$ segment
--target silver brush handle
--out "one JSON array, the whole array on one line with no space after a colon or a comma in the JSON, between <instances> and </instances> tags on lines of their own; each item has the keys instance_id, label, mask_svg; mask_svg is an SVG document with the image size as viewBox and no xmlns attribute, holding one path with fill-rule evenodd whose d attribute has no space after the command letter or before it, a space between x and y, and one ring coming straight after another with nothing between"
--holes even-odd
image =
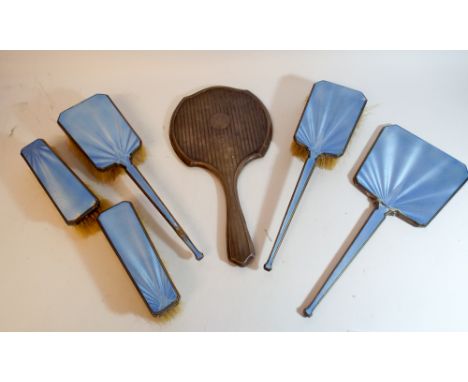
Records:
<instances>
[{"instance_id":1,"label":"silver brush handle","mask_svg":"<svg viewBox=\"0 0 468 382\"><path fill-rule=\"evenodd\" d=\"M203 253L198 250L185 232L150 185L136 167L131 162L127 162L124 166L129 175L162 215L178 235L193 253L198 261L203 258Z\"/></svg>"},{"instance_id":2,"label":"silver brush handle","mask_svg":"<svg viewBox=\"0 0 468 382\"><path fill-rule=\"evenodd\" d=\"M269 257L267 261L264 265L264 269L267 271L271 271L276 255L285 236L287 230L301 198L315 166L317 156L309 156L306 161L293 194L284 217L279 231Z\"/></svg>"}]
</instances>

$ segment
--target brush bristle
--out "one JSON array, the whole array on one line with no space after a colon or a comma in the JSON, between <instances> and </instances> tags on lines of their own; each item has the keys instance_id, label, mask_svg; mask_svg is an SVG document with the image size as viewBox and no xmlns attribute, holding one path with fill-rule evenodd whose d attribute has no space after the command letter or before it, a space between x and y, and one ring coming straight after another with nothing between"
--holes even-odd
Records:
<instances>
[{"instance_id":1,"label":"brush bristle","mask_svg":"<svg viewBox=\"0 0 468 382\"><path fill-rule=\"evenodd\" d=\"M100 213L105 210L109 208L114 204L109 200L100 196L99 194L95 193L96 196L100 202L99 213Z\"/></svg>"},{"instance_id":2,"label":"brush bristle","mask_svg":"<svg viewBox=\"0 0 468 382\"><path fill-rule=\"evenodd\" d=\"M336 165L338 158L325 155L319 155L316 161L316 165L321 168L329 170L333 169ZM291 151L293 155L298 157L305 161L309 156L309 152L304 146L297 144L294 140L291 145Z\"/></svg>"},{"instance_id":3,"label":"brush bristle","mask_svg":"<svg viewBox=\"0 0 468 382\"><path fill-rule=\"evenodd\" d=\"M76 226L77 230L77 232L84 236L88 236L93 235L100 231L99 225L97 221L97 217L99 216L100 211L100 207L88 214L82 219L80 221Z\"/></svg>"},{"instance_id":4,"label":"brush bristle","mask_svg":"<svg viewBox=\"0 0 468 382\"><path fill-rule=\"evenodd\" d=\"M76 226L78 232L84 236L89 236L94 234L100 231L100 228L97 219L100 213L113 205L108 199L102 198L95 194L100 202L98 208L89 213L80 220Z\"/></svg>"},{"instance_id":5,"label":"brush bristle","mask_svg":"<svg viewBox=\"0 0 468 382\"><path fill-rule=\"evenodd\" d=\"M309 153L308 151L304 146L297 144L297 142L293 140L290 147L292 155L295 156L296 156L304 160L308 159Z\"/></svg>"},{"instance_id":6,"label":"brush bristle","mask_svg":"<svg viewBox=\"0 0 468 382\"><path fill-rule=\"evenodd\" d=\"M135 166L137 166L141 164L147 159L148 155L148 153L145 146L142 144L138 150L134 152L131 158L132 162Z\"/></svg>"},{"instance_id":7,"label":"brush bristle","mask_svg":"<svg viewBox=\"0 0 468 382\"><path fill-rule=\"evenodd\" d=\"M323 169L330 170L334 169L338 160L338 158L329 156L327 155L320 155L317 159L315 164L319 167Z\"/></svg>"},{"instance_id":8,"label":"brush bristle","mask_svg":"<svg viewBox=\"0 0 468 382\"><path fill-rule=\"evenodd\" d=\"M162 313L155 316L155 319L160 323L165 324L173 320L176 316L181 311L180 302L178 302L178 303L172 306Z\"/></svg>"}]
</instances>

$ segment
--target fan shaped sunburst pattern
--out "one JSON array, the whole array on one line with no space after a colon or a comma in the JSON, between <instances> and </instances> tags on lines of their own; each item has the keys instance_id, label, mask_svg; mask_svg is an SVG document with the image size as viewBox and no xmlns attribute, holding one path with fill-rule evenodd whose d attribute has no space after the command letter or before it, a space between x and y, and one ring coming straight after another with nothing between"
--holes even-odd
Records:
<instances>
[{"instance_id":1,"label":"fan shaped sunburst pattern","mask_svg":"<svg viewBox=\"0 0 468 382\"><path fill-rule=\"evenodd\" d=\"M21 154L28 164L68 224L75 224L86 214L98 205L98 200L83 184L51 149L43 139L38 139L21 149Z\"/></svg>"},{"instance_id":2,"label":"fan shaped sunburst pattern","mask_svg":"<svg viewBox=\"0 0 468 382\"><path fill-rule=\"evenodd\" d=\"M123 264L132 278L140 293L146 302L152 314L159 314L179 300L179 295L175 288L155 250L147 234L139 220L130 202L122 202L100 214L98 219L101 226Z\"/></svg>"},{"instance_id":3,"label":"fan shaped sunburst pattern","mask_svg":"<svg viewBox=\"0 0 468 382\"><path fill-rule=\"evenodd\" d=\"M295 134L295 138L298 143L307 147L311 153L316 155L325 154L336 156L342 155L367 101L363 93L349 88L326 81L320 81L315 84L313 88L300 122Z\"/></svg>"},{"instance_id":4,"label":"fan shaped sunburst pattern","mask_svg":"<svg viewBox=\"0 0 468 382\"><path fill-rule=\"evenodd\" d=\"M125 164L133 152L141 146L141 141L108 96L104 94L97 94L70 108L61 113L58 120L59 124L87 155L96 167L102 170L107 168L115 164Z\"/></svg>"},{"instance_id":5,"label":"fan shaped sunburst pattern","mask_svg":"<svg viewBox=\"0 0 468 382\"><path fill-rule=\"evenodd\" d=\"M422 226L427 225L430 221L464 183L467 179L468 173L465 165L442 151L397 125L392 125L384 128L356 176L357 183L363 187L380 201L390 208L396 210L417 224Z\"/></svg>"}]
</instances>

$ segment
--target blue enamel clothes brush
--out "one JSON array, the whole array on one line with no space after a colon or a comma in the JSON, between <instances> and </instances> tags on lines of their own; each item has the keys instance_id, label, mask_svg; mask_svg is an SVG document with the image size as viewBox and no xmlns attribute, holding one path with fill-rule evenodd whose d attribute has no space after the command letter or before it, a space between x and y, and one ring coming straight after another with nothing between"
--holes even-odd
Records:
<instances>
[{"instance_id":1,"label":"blue enamel clothes brush","mask_svg":"<svg viewBox=\"0 0 468 382\"><path fill-rule=\"evenodd\" d=\"M135 211L129 202L122 202L101 213L98 218L99 223L109 241L150 311L154 315L160 315L179 302L180 297ZM44 189L65 220L67 224L78 224L89 219L93 219L99 207L98 199L57 155L44 140L39 139L22 148L21 154Z\"/></svg>"},{"instance_id":2,"label":"blue enamel clothes brush","mask_svg":"<svg viewBox=\"0 0 468 382\"><path fill-rule=\"evenodd\" d=\"M386 216L395 215L400 217L411 224L422 227L426 226L463 185L468 177L468 171L464 164L397 125L384 127L354 178L355 184L369 197L375 201L375 208L367 221L321 287L311 302L304 311L305 316L310 316L321 300L382 222Z\"/></svg>"},{"instance_id":3,"label":"blue enamel clothes brush","mask_svg":"<svg viewBox=\"0 0 468 382\"><path fill-rule=\"evenodd\" d=\"M99 215L98 222L110 243L144 300L153 315L159 315L180 301L180 296L168 274L134 208L130 202L124 201L106 210Z\"/></svg>"},{"instance_id":4,"label":"blue enamel clothes brush","mask_svg":"<svg viewBox=\"0 0 468 382\"><path fill-rule=\"evenodd\" d=\"M23 148L21 154L41 185L64 219L67 224L74 225L81 223L84 219L97 211L99 207L99 202L97 198L71 170L55 153L43 139L37 139Z\"/></svg>"},{"instance_id":5,"label":"blue enamel clothes brush","mask_svg":"<svg viewBox=\"0 0 468 382\"><path fill-rule=\"evenodd\" d=\"M102 94L97 94L60 113L58 123L66 133L76 144L98 170L104 171L116 166L123 167L129 175L179 236L190 249L198 260L203 259L203 254L199 251L150 185L132 162L133 155L141 147L141 140L112 101L109 96Z\"/></svg>"},{"instance_id":6,"label":"blue enamel clothes brush","mask_svg":"<svg viewBox=\"0 0 468 382\"><path fill-rule=\"evenodd\" d=\"M294 136L295 142L307 150L308 155L277 236L269 257L264 266L265 270L270 271L276 256L299 202L317 162L324 158L338 158L343 154L367 101L364 95L358 91L326 81L321 81L314 84L309 98Z\"/></svg>"}]
</instances>

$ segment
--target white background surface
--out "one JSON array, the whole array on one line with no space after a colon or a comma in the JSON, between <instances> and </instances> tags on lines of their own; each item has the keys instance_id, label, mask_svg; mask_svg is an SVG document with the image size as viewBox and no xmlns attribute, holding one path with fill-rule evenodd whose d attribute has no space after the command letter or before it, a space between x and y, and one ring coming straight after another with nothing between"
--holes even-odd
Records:
<instances>
[{"instance_id":1,"label":"white background surface","mask_svg":"<svg viewBox=\"0 0 468 382\"><path fill-rule=\"evenodd\" d=\"M468 135L468 53L446 53L201 52L117 53L12 53L0 53L0 197L1 203L0 226L0 330L464 330L468 329L468 260L467 219L468 195L463 188L426 229L415 228L396 218L388 218L318 307L313 318L306 319L297 312L320 277L369 213L369 202L350 182L358 165L382 124L397 123L466 163ZM210 85L225 85L252 90L265 104L272 114L273 140L265 157L248 164L239 178L239 195L257 252L257 260L250 268L239 268L226 263L225 240L225 202L220 183L204 169L186 167L175 154L168 139L168 125L173 110L182 97ZM94 191L113 202L132 200L182 296L181 305L168 320L152 318L102 233L85 236L64 222L19 155L20 148L39 137L46 139ZM91 173L85 161L77 157L56 122L59 112L97 92L108 93L141 137L149 154L145 162L138 166L198 246L205 252L205 259L198 263L128 177L121 176L112 182L101 182ZM369 100L364 115L345 153L333 171L315 170L271 273L262 270L303 163L289 153L292 136L313 82L323 79L362 90Z\"/></svg>"}]
</instances>

